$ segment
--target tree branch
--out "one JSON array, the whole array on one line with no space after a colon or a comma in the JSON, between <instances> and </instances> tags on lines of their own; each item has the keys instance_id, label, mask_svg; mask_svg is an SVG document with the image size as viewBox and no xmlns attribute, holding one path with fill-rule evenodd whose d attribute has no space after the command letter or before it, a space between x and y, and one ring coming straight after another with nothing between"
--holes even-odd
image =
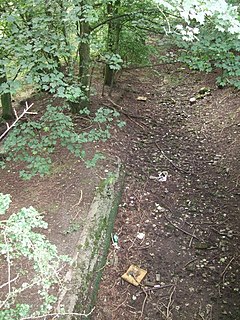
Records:
<instances>
[{"instance_id":1,"label":"tree branch","mask_svg":"<svg viewBox=\"0 0 240 320\"><path fill-rule=\"evenodd\" d=\"M7 124L6 122L7 128L2 134L0 137L0 142L5 136L16 124L25 114L29 113L28 111L33 105L33 103L29 105L28 104L26 101L26 106L22 113L18 116L18 115L15 109L14 110L15 116L16 118L14 122L9 126L8 122Z\"/></svg>"},{"instance_id":2,"label":"tree branch","mask_svg":"<svg viewBox=\"0 0 240 320\"><path fill-rule=\"evenodd\" d=\"M103 21L96 25L91 28L91 31L93 31L98 28L105 24L106 24L111 21L119 19L126 18L128 17L130 19L136 15L139 14L144 14L142 15L147 14L156 13L156 11L154 10L151 10L147 11L138 11L130 13L127 13L119 15L116 16L116 15Z\"/></svg>"}]
</instances>

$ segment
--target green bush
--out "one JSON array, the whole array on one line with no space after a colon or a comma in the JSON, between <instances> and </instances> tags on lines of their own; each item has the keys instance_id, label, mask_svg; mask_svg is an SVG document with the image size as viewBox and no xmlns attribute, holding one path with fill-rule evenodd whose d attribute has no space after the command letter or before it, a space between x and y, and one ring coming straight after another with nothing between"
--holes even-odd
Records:
<instances>
[{"instance_id":1,"label":"green bush","mask_svg":"<svg viewBox=\"0 0 240 320\"><path fill-rule=\"evenodd\" d=\"M180 51L179 61L183 62L188 64L190 68L202 71L209 72L216 70L221 70L221 75L216 79L218 84L222 86L228 85L232 85L239 89L240 89L240 42L236 35L218 31L206 26L207 27L202 28L197 40L191 42L183 41L181 37L177 37L176 43Z\"/></svg>"},{"instance_id":2,"label":"green bush","mask_svg":"<svg viewBox=\"0 0 240 320\"><path fill-rule=\"evenodd\" d=\"M2 289L5 285L8 289L6 294L0 302L0 320L17 320L27 316L32 312L32 308L31 303L27 304L17 304L18 298L21 297L22 292L27 292L33 288L35 288L41 303L39 310L35 311L33 315L37 315L50 312L57 298L49 292L53 284L61 284L63 280L60 271L64 264L71 261L68 256L59 255L57 247L48 240L46 236L36 231L36 229L47 229L48 225L43 219L42 215L32 207L27 208L23 208L16 213L11 214L8 219L0 220L0 259L2 268L6 273L8 282L1 284ZM10 195L5 195L0 192L0 214L3 216L9 208L11 201ZM26 270L31 272L30 278L28 274L22 274L27 271L18 268L18 262L23 260L27 261L30 269ZM17 269L19 274L14 278L11 272L14 265ZM15 281L20 277L19 285L17 287Z\"/></svg>"}]
</instances>

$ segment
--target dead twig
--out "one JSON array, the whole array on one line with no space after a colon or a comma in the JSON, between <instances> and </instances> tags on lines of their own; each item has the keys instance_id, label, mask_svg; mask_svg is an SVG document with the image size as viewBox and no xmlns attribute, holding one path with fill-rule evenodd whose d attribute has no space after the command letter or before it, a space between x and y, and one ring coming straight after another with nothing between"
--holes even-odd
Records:
<instances>
[{"instance_id":1,"label":"dead twig","mask_svg":"<svg viewBox=\"0 0 240 320\"><path fill-rule=\"evenodd\" d=\"M82 317L86 317L86 318L90 316L93 312L95 308L95 306L90 312L86 314L87 313L51 313L43 315L37 316L33 316L21 318L20 320L29 320L45 318L45 319L49 317L53 317L68 316Z\"/></svg>"},{"instance_id":2,"label":"dead twig","mask_svg":"<svg viewBox=\"0 0 240 320\"><path fill-rule=\"evenodd\" d=\"M74 205L73 205L72 209L77 206L79 206L82 200L82 197L83 193L81 189L80 191L80 198L78 202L79 203L77 203ZM74 215L73 222L75 220L79 213L79 210L75 216Z\"/></svg>"},{"instance_id":3,"label":"dead twig","mask_svg":"<svg viewBox=\"0 0 240 320\"><path fill-rule=\"evenodd\" d=\"M189 244L189 248L191 248L193 240L193 237L191 237ZM193 236L195 236L195 228L193 231Z\"/></svg>"},{"instance_id":4,"label":"dead twig","mask_svg":"<svg viewBox=\"0 0 240 320\"><path fill-rule=\"evenodd\" d=\"M10 284L11 283L17 280L19 276L19 274L16 274L18 275L14 278L10 280ZM0 286L0 289L4 288L5 286L9 285L9 281L5 283Z\"/></svg>"},{"instance_id":5,"label":"dead twig","mask_svg":"<svg viewBox=\"0 0 240 320\"><path fill-rule=\"evenodd\" d=\"M145 119L145 117L143 116L131 114L128 113L126 109L125 109L121 106L119 105L110 98L106 99L115 106L117 111L118 111L124 115L130 118Z\"/></svg>"},{"instance_id":6,"label":"dead twig","mask_svg":"<svg viewBox=\"0 0 240 320\"><path fill-rule=\"evenodd\" d=\"M145 124L141 124L132 118L143 118L143 117L135 115L130 114L126 112L127 111L122 108L124 107L122 107L114 102L114 101L109 98L108 97L108 101L109 101L118 109L112 108L115 110L124 115L131 121L138 126L143 130L145 131L147 127Z\"/></svg>"},{"instance_id":7,"label":"dead twig","mask_svg":"<svg viewBox=\"0 0 240 320\"><path fill-rule=\"evenodd\" d=\"M158 149L164 157L165 159L169 161L172 166L179 171L184 173L187 174L191 174L191 173L181 168L174 163L171 159L167 157L163 150L159 147L159 146L155 141L155 144Z\"/></svg>"},{"instance_id":8,"label":"dead twig","mask_svg":"<svg viewBox=\"0 0 240 320\"><path fill-rule=\"evenodd\" d=\"M128 295L127 293L126 297L121 304L119 304L113 311L112 309L112 313L116 312L127 300L128 299Z\"/></svg>"},{"instance_id":9,"label":"dead twig","mask_svg":"<svg viewBox=\"0 0 240 320\"><path fill-rule=\"evenodd\" d=\"M178 230L188 235L188 236L192 236L191 237L196 239L200 241L201 241L198 237L193 234L192 234L189 232L181 228L175 224L165 215L164 214L165 219L174 227Z\"/></svg>"},{"instance_id":10,"label":"dead twig","mask_svg":"<svg viewBox=\"0 0 240 320\"><path fill-rule=\"evenodd\" d=\"M198 259L196 258L193 259L185 264L184 267L185 268L190 264L196 261Z\"/></svg>"},{"instance_id":11,"label":"dead twig","mask_svg":"<svg viewBox=\"0 0 240 320\"><path fill-rule=\"evenodd\" d=\"M222 273L221 274L222 279L223 277L223 281L224 281L225 275L232 262L234 261L235 257L234 255L230 260L226 267L224 269Z\"/></svg>"},{"instance_id":12,"label":"dead twig","mask_svg":"<svg viewBox=\"0 0 240 320\"><path fill-rule=\"evenodd\" d=\"M162 315L162 317L166 320L172 320L172 315L171 310L170 310L172 305L174 301L173 300L173 295L176 289L176 285L172 285L171 291L170 295L165 296L167 295L162 296L162 298L164 297L168 297L168 301L167 306L165 303L161 302L161 307L160 309L158 306L157 308ZM164 309L166 310L161 310L161 308L166 308Z\"/></svg>"},{"instance_id":13,"label":"dead twig","mask_svg":"<svg viewBox=\"0 0 240 320\"><path fill-rule=\"evenodd\" d=\"M218 234L218 235L226 237L230 239L231 239L233 235L231 236L230 237L227 233L219 232L216 228L212 227L211 226L211 230L212 230Z\"/></svg>"},{"instance_id":14,"label":"dead twig","mask_svg":"<svg viewBox=\"0 0 240 320\"><path fill-rule=\"evenodd\" d=\"M141 310L140 319L142 318L144 311L144 310L148 296L148 293L142 288L145 294L145 296L142 306Z\"/></svg>"},{"instance_id":15,"label":"dead twig","mask_svg":"<svg viewBox=\"0 0 240 320\"><path fill-rule=\"evenodd\" d=\"M202 311L201 303L199 307L198 316L203 320L212 320L212 305L208 304L206 306L206 311Z\"/></svg>"},{"instance_id":16,"label":"dead twig","mask_svg":"<svg viewBox=\"0 0 240 320\"><path fill-rule=\"evenodd\" d=\"M172 291L169 297L168 306L167 304L166 313L166 320L170 320L171 319L170 317L171 313L170 309L173 302L172 298L174 293L176 289L176 286L174 286Z\"/></svg>"},{"instance_id":17,"label":"dead twig","mask_svg":"<svg viewBox=\"0 0 240 320\"><path fill-rule=\"evenodd\" d=\"M33 106L33 103L29 105L28 104L26 101L26 106L22 113L18 116L18 115L15 109L12 110L14 110L15 118L16 118L14 122L10 125L7 123L6 124L7 128L2 134L0 137L0 142L5 136L16 124L25 114L29 114L28 110Z\"/></svg>"}]
</instances>

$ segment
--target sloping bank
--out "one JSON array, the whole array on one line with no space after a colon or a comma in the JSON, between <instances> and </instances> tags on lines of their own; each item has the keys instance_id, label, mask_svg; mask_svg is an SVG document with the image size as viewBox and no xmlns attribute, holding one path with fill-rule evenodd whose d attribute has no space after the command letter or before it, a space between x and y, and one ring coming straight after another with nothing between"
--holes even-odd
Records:
<instances>
[{"instance_id":1,"label":"sloping bank","mask_svg":"<svg viewBox=\"0 0 240 320\"><path fill-rule=\"evenodd\" d=\"M66 313L75 313L90 314L87 316L65 316L59 319L91 319L91 310L93 310L97 297L98 290L102 274L106 261L109 247L111 243L111 236L114 224L115 218L117 214L119 203L121 199L124 181L124 170L119 160L117 168L114 174L102 181L97 189L97 193L93 200L88 213L84 228L80 236L76 252L72 269L67 272L66 276L67 286L60 295L59 304L64 305Z\"/></svg>"}]
</instances>

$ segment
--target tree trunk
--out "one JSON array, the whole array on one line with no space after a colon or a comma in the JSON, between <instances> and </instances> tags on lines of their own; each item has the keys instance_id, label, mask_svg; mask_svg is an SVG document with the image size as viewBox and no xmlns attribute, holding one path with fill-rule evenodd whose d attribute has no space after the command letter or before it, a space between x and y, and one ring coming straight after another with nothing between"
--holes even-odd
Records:
<instances>
[{"instance_id":1,"label":"tree trunk","mask_svg":"<svg viewBox=\"0 0 240 320\"><path fill-rule=\"evenodd\" d=\"M108 27L107 52L114 54L118 54L119 52L119 43L121 28L121 24L119 20L117 19L109 20ZM104 85L112 86L114 82L115 70L111 69L110 65L106 63L105 72ZM118 14L119 8L121 4L121 0L117 0L113 5L113 1L107 5L107 14L113 18Z\"/></svg>"},{"instance_id":2,"label":"tree trunk","mask_svg":"<svg viewBox=\"0 0 240 320\"><path fill-rule=\"evenodd\" d=\"M80 38L81 36L79 47L79 76L80 86L82 91L84 95L80 102L80 107L81 109L87 107L88 109L89 105L90 95L90 44L89 40L90 32L90 27L88 22L83 21L81 22L80 23Z\"/></svg>"},{"instance_id":3,"label":"tree trunk","mask_svg":"<svg viewBox=\"0 0 240 320\"><path fill-rule=\"evenodd\" d=\"M2 118L6 120L9 120L14 119L15 115L14 116L13 106L12 108L11 94L9 93L3 93L1 96L2 114ZM7 78L6 74L5 74L0 77L0 85L7 82Z\"/></svg>"}]
</instances>

